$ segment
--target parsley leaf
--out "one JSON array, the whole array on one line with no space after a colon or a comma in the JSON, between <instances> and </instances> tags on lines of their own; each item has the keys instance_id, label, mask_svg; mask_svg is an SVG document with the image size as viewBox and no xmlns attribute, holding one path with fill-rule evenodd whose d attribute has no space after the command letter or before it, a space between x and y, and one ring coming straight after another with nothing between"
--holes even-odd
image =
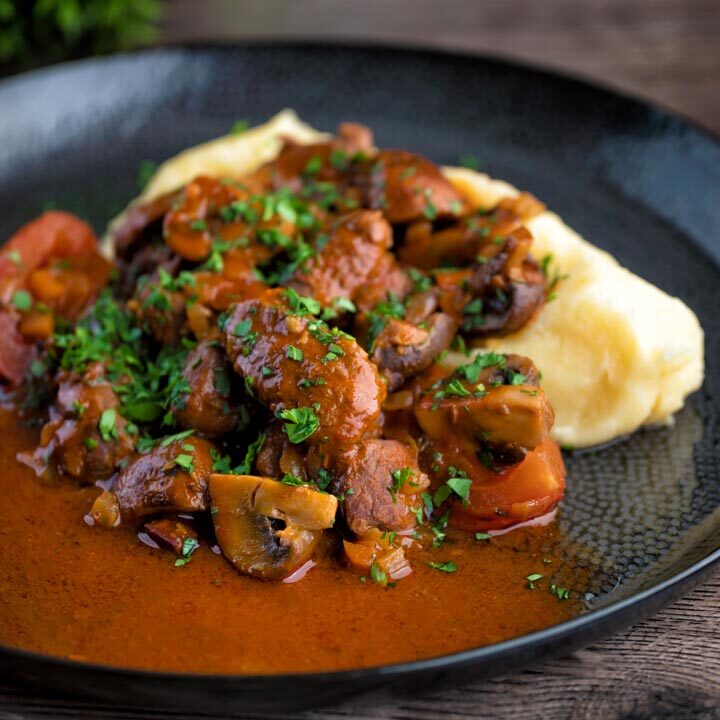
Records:
<instances>
[{"instance_id":1,"label":"parsley leaf","mask_svg":"<svg viewBox=\"0 0 720 720\"><path fill-rule=\"evenodd\" d=\"M282 410L275 414L277 417L286 421L284 427L286 433L290 442L296 444L302 442L314 434L319 427L320 423L315 411L311 408L301 407L299 408Z\"/></svg>"}]
</instances>

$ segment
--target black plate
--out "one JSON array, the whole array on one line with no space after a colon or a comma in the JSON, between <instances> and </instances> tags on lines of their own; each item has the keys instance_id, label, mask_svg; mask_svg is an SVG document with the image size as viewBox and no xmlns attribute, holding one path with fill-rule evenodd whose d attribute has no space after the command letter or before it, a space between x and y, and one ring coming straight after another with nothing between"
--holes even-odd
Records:
<instances>
[{"instance_id":1,"label":"black plate","mask_svg":"<svg viewBox=\"0 0 720 720\"><path fill-rule=\"evenodd\" d=\"M267 677L188 676L107 669L0 647L0 669L52 687L127 704L176 705L188 710L275 709L316 705L375 689L416 692L434 682L460 682L472 676L493 674L583 645L652 613L695 583L720 559L720 499L717 396L720 371L720 144L704 131L653 107L573 80L493 60L444 54L374 48L259 46L163 49L67 65L6 81L0 87L0 237L5 237L50 202L88 217L98 229L134 195L137 168L144 159L161 160L190 145L223 134L240 117L255 125L287 105L320 128L333 129L340 120L353 119L373 126L379 144L416 149L447 165L470 153L480 158L482 169L537 194L590 241L614 253L624 265L688 303L698 314L707 336L707 380L680 415L674 428L641 433L607 449L569 456L569 487L560 520L566 534L566 562L589 565L594 575L586 615L547 630L493 646L408 664L347 672Z\"/></svg>"}]
</instances>

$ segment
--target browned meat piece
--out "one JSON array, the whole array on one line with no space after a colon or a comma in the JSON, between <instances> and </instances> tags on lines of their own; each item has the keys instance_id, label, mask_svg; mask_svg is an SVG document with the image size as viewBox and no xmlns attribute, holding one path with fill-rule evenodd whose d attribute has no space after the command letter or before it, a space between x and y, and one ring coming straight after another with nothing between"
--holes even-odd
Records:
<instances>
[{"instance_id":1,"label":"browned meat piece","mask_svg":"<svg viewBox=\"0 0 720 720\"><path fill-rule=\"evenodd\" d=\"M287 139L277 158L262 168L259 175L276 188L289 188L294 192L300 192L308 181L315 183L331 183L346 184L345 173L374 151L372 131L363 125L352 123L346 123L339 126L337 136L326 142L310 144L298 144L291 140Z\"/></svg>"},{"instance_id":2,"label":"browned meat piece","mask_svg":"<svg viewBox=\"0 0 720 720\"><path fill-rule=\"evenodd\" d=\"M474 215L433 234L431 224L425 221L417 221L408 230L405 243L398 253L402 261L427 270L447 264L473 268L472 274L458 274L459 287L455 289L444 288L437 291L446 298L441 303L446 312L451 312L461 323L463 331L475 335L514 332L530 321L543 304L546 288L544 276L538 264L529 254L533 239L531 234L522 224L521 216L513 210L530 212L531 201L517 198L514 205L501 205L490 213ZM446 285L443 279L453 275L451 270L435 276L437 285Z\"/></svg>"},{"instance_id":3,"label":"browned meat piece","mask_svg":"<svg viewBox=\"0 0 720 720\"><path fill-rule=\"evenodd\" d=\"M385 395L385 388L368 356L352 337L328 326L307 313L308 304L317 311L320 305L312 306L312 301L300 297L292 289L268 291L260 300L250 300L236 305L225 326L227 352L235 369L245 380L247 388L285 423L285 429L291 442L298 443L304 441L332 450L353 445L365 435L379 415Z\"/></svg>"},{"instance_id":4,"label":"browned meat piece","mask_svg":"<svg viewBox=\"0 0 720 720\"><path fill-rule=\"evenodd\" d=\"M389 149L382 150L365 164L365 175L356 171L354 180L361 188L366 206L382 210L389 223L407 223L422 218L430 220L450 218L462 215L466 208L463 195L447 180L438 166L423 156L402 150Z\"/></svg>"},{"instance_id":5,"label":"browned meat piece","mask_svg":"<svg viewBox=\"0 0 720 720\"><path fill-rule=\"evenodd\" d=\"M160 343L164 345L176 345L184 333L186 326L186 300L182 293L177 290L161 287L156 275L144 283L138 284L137 296L128 302L128 307L137 315L138 323Z\"/></svg>"},{"instance_id":6,"label":"browned meat piece","mask_svg":"<svg viewBox=\"0 0 720 720\"><path fill-rule=\"evenodd\" d=\"M424 322L422 327L406 321L393 318L389 319L374 341L371 358L376 364L387 381L389 392L398 389L406 379L430 367L437 355L449 347L457 330L457 324L453 318L443 313L434 313Z\"/></svg>"},{"instance_id":7,"label":"browned meat piece","mask_svg":"<svg viewBox=\"0 0 720 720\"><path fill-rule=\"evenodd\" d=\"M300 294L315 298L325 306L331 306L336 298L354 299L383 258L387 255L392 242L392 230L379 211L357 211L340 218L334 225L329 240L318 254L307 261L303 268L296 273L288 284Z\"/></svg>"},{"instance_id":8,"label":"browned meat piece","mask_svg":"<svg viewBox=\"0 0 720 720\"><path fill-rule=\"evenodd\" d=\"M193 512L204 511L209 508L207 484L210 475L213 471L213 461L211 455L212 445L203 439L192 436L166 445L161 445L138 457L121 472L115 481L113 488L122 522L130 522L149 515L170 512Z\"/></svg>"},{"instance_id":9,"label":"browned meat piece","mask_svg":"<svg viewBox=\"0 0 720 720\"><path fill-rule=\"evenodd\" d=\"M187 547L193 548L197 547L197 534L188 524L178 520L167 518L153 520L145 524L144 528L147 535L161 547L171 551L180 557L188 554Z\"/></svg>"},{"instance_id":10,"label":"browned meat piece","mask_svg":"<svg viewBox=\"0 0 720 720\"><path fill-rule=\"evenodd\" d=\"M270 425L266 433L266 439L256 458L256 467L258 474L277 479L282 478L286 473L305 481L310 479L307 471L305 453L301 452L297 445L290 442L281 421L275 420Z\"/></svg>"},{"instance_id":11,"label":"browned meat piece","mask_svg":"<svg viewBox=\"0 0 720 720\"><path fill-rule=\"evenodd\" d=\"M537 372L531 360L519 356L488 353L477 355L472 362L461 366L446 378L433 384L415 404L415 417L426 436L432 440L449 443L470 455L485 456L488 464L501 466L514 464L521 461L529 451L545 442L554 421L554 413L545 393L537 387Z\"/></svg>"},{"instance_id":12,"label":"browned meat piece","mask_svg":"<svg viewBox=\"0 0 720 720\"><path fill-rule=\"evenodd\" d=\"M403 245L398 251L399 260L415 267L428 270L445 265L461 267L475 262L478 255L486 257L498 252L493 246L501 239L518 232L522 227L522 234L517 237L523 240L516 254L515 261L521 261L526 256L532 243L532 237L523 224L523 216L515 210L525 210L530 201L521 202L521 198L515 198L512 203L503 201L493 210L486 212L480 211L448 226L434 232L432 223L425 219L415 221L408 227ZM533 202L538 202L531 196Z\"/></svg>"},{"instance_id":13,"label":"browned meat piece","mask_svg":"<svg viewBox=\"0 0 720 720\"><path fill-rule=\"evenodd\" d=\"M40 445L34 453L22 455L19 459L34 468L39 475L44 473L50 461L54 460L59 471L81 481L90 482L109 477L116 469L121 461L133 451L135 442L127 430L127 424L117 411L119 400L111 385L104 377L104 368L99 362L90 366L82 376L64 370L59 377L59 385L56 404L51 410L50 420L41 431Z\"/></svg>"},{"instance_id":14,"label":"browned meat piece","mask_svg":"<svg viewBox=\"0 0 720 720\"><path fill-rule=\"evenodd\" d=\"M141 247L128 261L122 260L117 260L118 275L117 290L119 297L128 298L133 297L138 281L144 276L156 276L160 267L171 276L176 276L181 263L181 258L172 252L168 246L163 243L153 243Z\"/></svg>"},{"instance_id":15,"label":"browned meat piece","mask_svg":"<svg viewBox=\"0 0 720 720\"><path fill-rule=\"evenodd\" d=\"M412 280L406 271L397 263L393 254L389 252L383 255L362 286L358 288L353 300L356 306L361 312L370 310L379 303L386 299L389 293L400 300L404 299L412 289Z\"/></svg>"},{"instance_id":16,"label":"browned meat piece","mask_svg":"<svg viewBox=\"0 0 720 720\"><path fill-rule=\"evenodd\" d=\"M239 407L232 397L231 388L231 370L223 347L216 341L203 341L188 354L182 373L190 389L173 411L176 420L181 427L194 430L206 436L216 436L228 433L237 427L239 419Z\"/></svg>"},{"instance_id":17,"label":"browned meat piece","mask_svg":"<svg viewBox=\"0 0 720 720\"><path fill-rule=\"evenodd\" d=\"M155 231L160 238L162 234L162 219L180 197L182 193L175 191L161 196L147 203L135 203L130 206L121 223L111 229L110 236L114 244L115 251L119 258L127 259L138 250L143 240L147 240Z\"/></svg>"},{"instance_id":18,"label":"browned meat piece","mask_svg":"<svg viewBox=\"0 0 720 720\"><path fill-rule=\"evenodd\" d=\"M394 440L371 439L363 442L356 448L338 459L339 480L333 490L341 499L341 508L349 529L358 536L364 536L372 527L385 531L402 530L414 527L416 523L416 510L421 500L421 493L430 484L427 476L419 470L417 452L408 446Z\"/></svg>"}]
</instances>

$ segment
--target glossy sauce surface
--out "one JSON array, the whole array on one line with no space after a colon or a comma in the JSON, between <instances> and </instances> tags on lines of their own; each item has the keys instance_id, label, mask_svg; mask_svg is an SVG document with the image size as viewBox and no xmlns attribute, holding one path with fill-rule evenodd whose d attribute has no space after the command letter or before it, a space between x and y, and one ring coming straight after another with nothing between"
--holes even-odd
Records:
<instances>
[{"instance_id":1,"label":"glossy sauce surface","mask_svg":"<svg viewBox=\"0 0 720 720\"><path fill-rule=\"evenodd\" d=\"M353 668L431 657L503 640L566 620L580 612L579 591L563 601L549 590L551 583L582 591L582 580L551 554L559 545L557 526L522 528L488 541L476 541L473 535L452 529L442 546L416 558L413 573L393 587L383 588L336 563L313 568L304 579L293 584L264 582L242 575L204 544L184 567L175 567L172 554L142 545L131 528L108 530L86 525L83 519L100 490L66 481L55 484L38 480L32 471L15 463L16 451L34 447L36 430L21 429L11 411L0 410L0 461L4 470L0 475L0 643L84 661L160 670L214 673L273 673ZM459 569L449 574L429 567L422 561L453 561ZM526 577L534 573L544 575L531 591Z\"/></svg>"}]
</instances>

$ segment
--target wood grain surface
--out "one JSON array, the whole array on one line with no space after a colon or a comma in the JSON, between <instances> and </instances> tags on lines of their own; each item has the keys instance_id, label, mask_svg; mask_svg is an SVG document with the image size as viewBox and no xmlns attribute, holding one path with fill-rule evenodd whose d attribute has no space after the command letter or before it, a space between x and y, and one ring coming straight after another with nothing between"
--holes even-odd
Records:
<instances>
[{"instance_id":1,"label":"wood grain surface","mask_svg":"<svg viewBox=\"0 0 720 720\"><path fill-rule=\"evenodd\" d=\"M173 0L163 25L166 40L269 38L331 38L380 40L489 53L525 60L586 77L658 101L720 132L720 0ZM720 719L720 572L712 580L647 621L577 653L504 677L401 701L362 701L308 713L276 717L309 720L395 718L405 720L520 718L653 720ZM33 720L45 718L189 720L189 715L90 704L16 685L4 685L0 677L0 720Z\"/></svg>"},{"instance_id":2,"label":"wood grain surface","mask_svg":"<svg viewBox=\"0 0 720 720\"><path fill-rule=\"evenodd\" d=\"M172 0L164 24L164 37L171 42L201 39L231 40L250 38L314 38L355 40L366 39L484 53L523 60L589 78L673 108L720 132L720 0Z\"/></svg>"}]
</instances>

